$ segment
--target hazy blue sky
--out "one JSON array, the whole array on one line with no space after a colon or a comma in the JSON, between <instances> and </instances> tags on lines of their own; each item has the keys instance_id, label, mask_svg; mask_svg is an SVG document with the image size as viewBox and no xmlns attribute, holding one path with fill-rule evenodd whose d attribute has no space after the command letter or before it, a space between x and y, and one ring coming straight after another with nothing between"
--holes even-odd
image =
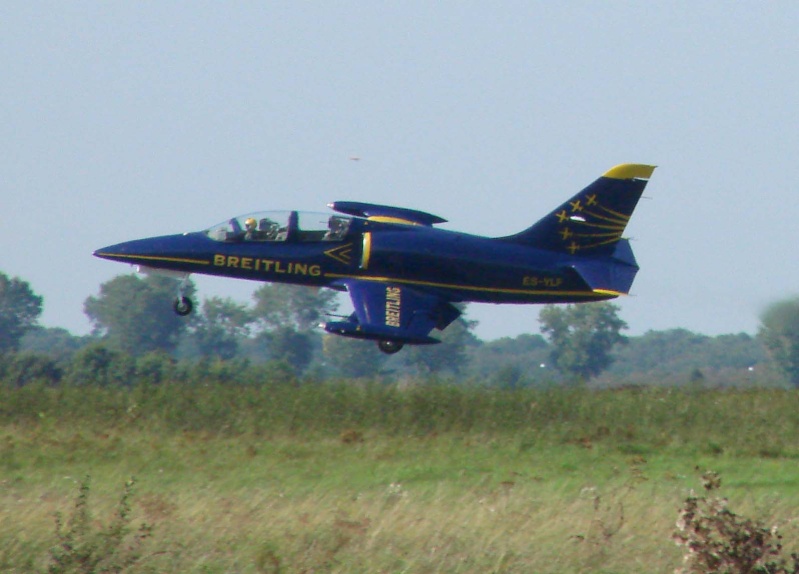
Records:
<instances>
[{"instance_id":1,"label":"hazy blue sky","mask_svg":"<svg viewBox=\"0 0 799 574\"><path fill-rule=\"evenodd\" d=\"M799 293L799 5L795 2L352 2L5 2L0 8L0 195L0 271L25 279L45 299L44 324L88 333L82 302L106 281L130 268L91 257L93 249L128 239L200 229L249 211L292 208L322 211L330 200L372 201L425 210L448 218L448 229L500 236L528 226L616 163L637 162L659 165L628 228L641 269L631 295L618 301L632 334L681 326L707 335L756 330L759 314L768 303ZM537 306L471 305L468 316L481 321L477 334L486 339L538 331ZM194 276L201 296L224 295L246 302L258 283Z\"/></svg>"}]
</instances>

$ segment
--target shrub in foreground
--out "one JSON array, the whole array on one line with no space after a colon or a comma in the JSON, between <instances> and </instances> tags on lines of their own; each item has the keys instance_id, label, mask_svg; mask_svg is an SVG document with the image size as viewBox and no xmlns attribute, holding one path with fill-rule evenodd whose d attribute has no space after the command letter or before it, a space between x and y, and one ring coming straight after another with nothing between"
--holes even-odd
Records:
<instances>
[{"instance_id":1,"label":"shrub in foreground","mask_svg":"<svg viewBox=\"0 0 799 574\"><path fill-rule=\"evenodd\" d=\"M678 573L686 574L799 574L799 555L792 554L789 560L783 556L782 539L776 527L768 528L763 521L738 516L728 508L726 499L712 494L720 487L721 481L717 473L708 470L702 477L705 495L700 497L693 493L687 498L681 510L674 539L677 544L685 547L684 566Z\"/></svg>"},{"instance_id":2,"label":"shrub in foreground","mask_svg":"<svg viewBox=\"0 0 799 574\"><path fill-rule=\"evenodd\" d=\"M115 514L106 528L96 526L91 513L89 504L90 486L90 477L87 476L79 486L79 492L69 518L65 523L60 513L56 515L56 532L57 544L50 549L50 561L47 570L48 574L67 574L74 573L99 574L124 572L143 558L142 549L152 533L152 527L143 523L134 533L131 524L131 511L130 502L135 482L132 477L125 485L124 492L118 504Z\"/></svg>"}]
</instances>

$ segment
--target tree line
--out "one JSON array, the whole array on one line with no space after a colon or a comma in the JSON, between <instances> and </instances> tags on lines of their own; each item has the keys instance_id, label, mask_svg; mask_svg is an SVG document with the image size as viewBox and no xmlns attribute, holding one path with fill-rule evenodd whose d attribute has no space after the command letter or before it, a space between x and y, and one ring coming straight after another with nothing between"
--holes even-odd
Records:
<instances>
[{"instance_id":1,"label":"tree line","mask_svg":"<svg viewBox=\"0 0 799 574\"><path fill-rule=\"evenodd\" d=\"M298 379L422 376L449 376L502 386L559 385L590 381L591 385L638 384L748 384L756 380L799 386L799 298L776 303L763 314L758 335L739 334L710 337L681 329L649 332L639 337L624 336L627 327L614 303L542 306L534 333L484 342L474 334L475 323L464 315L439 335L443 343L431 346L410 346L397 355L387 356L367 342L325 334L316 326L340 310L335 291L299 286L264 284L255 290L251 304L218 297L205 298L196 313L186 319L171 312L176 282L163 276L122 274L101 285L98 294L87 298L83 308L92 325L92 334L78 337L61 328L44 328L37 323L45 302L25 280L0 273L0 376L16 385L39 379L74 383L89 380L103 384L125 384L133 379L155 382L166 376L188 379L204 370L235 381L250 369L249 378L265 374ZM189 283L187 294L196 298L196 287Z\"/></svg>"}]
</instances>

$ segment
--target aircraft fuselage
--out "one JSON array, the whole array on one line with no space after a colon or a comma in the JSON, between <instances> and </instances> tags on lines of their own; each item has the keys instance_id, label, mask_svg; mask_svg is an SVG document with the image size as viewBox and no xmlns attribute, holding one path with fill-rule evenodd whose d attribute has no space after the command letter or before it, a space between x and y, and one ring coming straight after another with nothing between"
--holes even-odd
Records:
<instances>
[{"instance_id":1,"label":"aircraft fuselage","mask_svg":"<svg viewBox=\"0 0 799 574\"><path fill-rule=\"evenodd\" d=\"M443 330L460 316L459 302L519 303L566 303L604 300L629 292L638 267L628 241L621 236L655 167L638 164L623 164L614 167L525 230L507 237L491 238L436 228L445 219L412 209L348 201L334 202L328 206L336 213L317 214L294 211L254 213L229 219L204 231L131 241L99 249L94 255L182 278L174 310L183 316L191 311L192 303L185 295L185 278L194 273L243 279L333 288L348 292L355 311L343 320L326 322L325 331L344 336L376 340L382 351L393 354L405 344L429 344L439 342L428 334L434 329Z\"/></svg>"},{"instance_id":2,"label":"aircraft fuselage","mask_svg":"<svg viewBox=\"0 0 799 574\"><path fill-rule=\"evenodd\" d=\"M422 288L453 301L522 303L568 302L605 299L614 296L593 292L570 266L570 260L579 259L495 239L427 227L365 221L358 221L345 240L337 244L291 241L277 243L240 241L220 242L211 239L203 232L164 236L132 241L104 248L95 252L98 257L139 265L150 269L203 274L234 278L337 288L342 281L353 279L378 283L389 283Z\"/></svg>"}]
</instances>

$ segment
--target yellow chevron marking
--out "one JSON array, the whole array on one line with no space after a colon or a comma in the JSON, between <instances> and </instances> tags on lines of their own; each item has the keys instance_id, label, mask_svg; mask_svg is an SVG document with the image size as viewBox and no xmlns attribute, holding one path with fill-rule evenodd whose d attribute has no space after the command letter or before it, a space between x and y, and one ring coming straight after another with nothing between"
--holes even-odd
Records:
<instances>
[{"instance_id":1,"label":"yellow chevron marking","mask_svg":"<svg viewBox=\"0 0 799 574\"><path fill-rule=\"evenodd\" d=\"M346 244L324 251L324 254L348 266L351 262L352 250L352 244Z\"/></svg>"}]
</instances>

